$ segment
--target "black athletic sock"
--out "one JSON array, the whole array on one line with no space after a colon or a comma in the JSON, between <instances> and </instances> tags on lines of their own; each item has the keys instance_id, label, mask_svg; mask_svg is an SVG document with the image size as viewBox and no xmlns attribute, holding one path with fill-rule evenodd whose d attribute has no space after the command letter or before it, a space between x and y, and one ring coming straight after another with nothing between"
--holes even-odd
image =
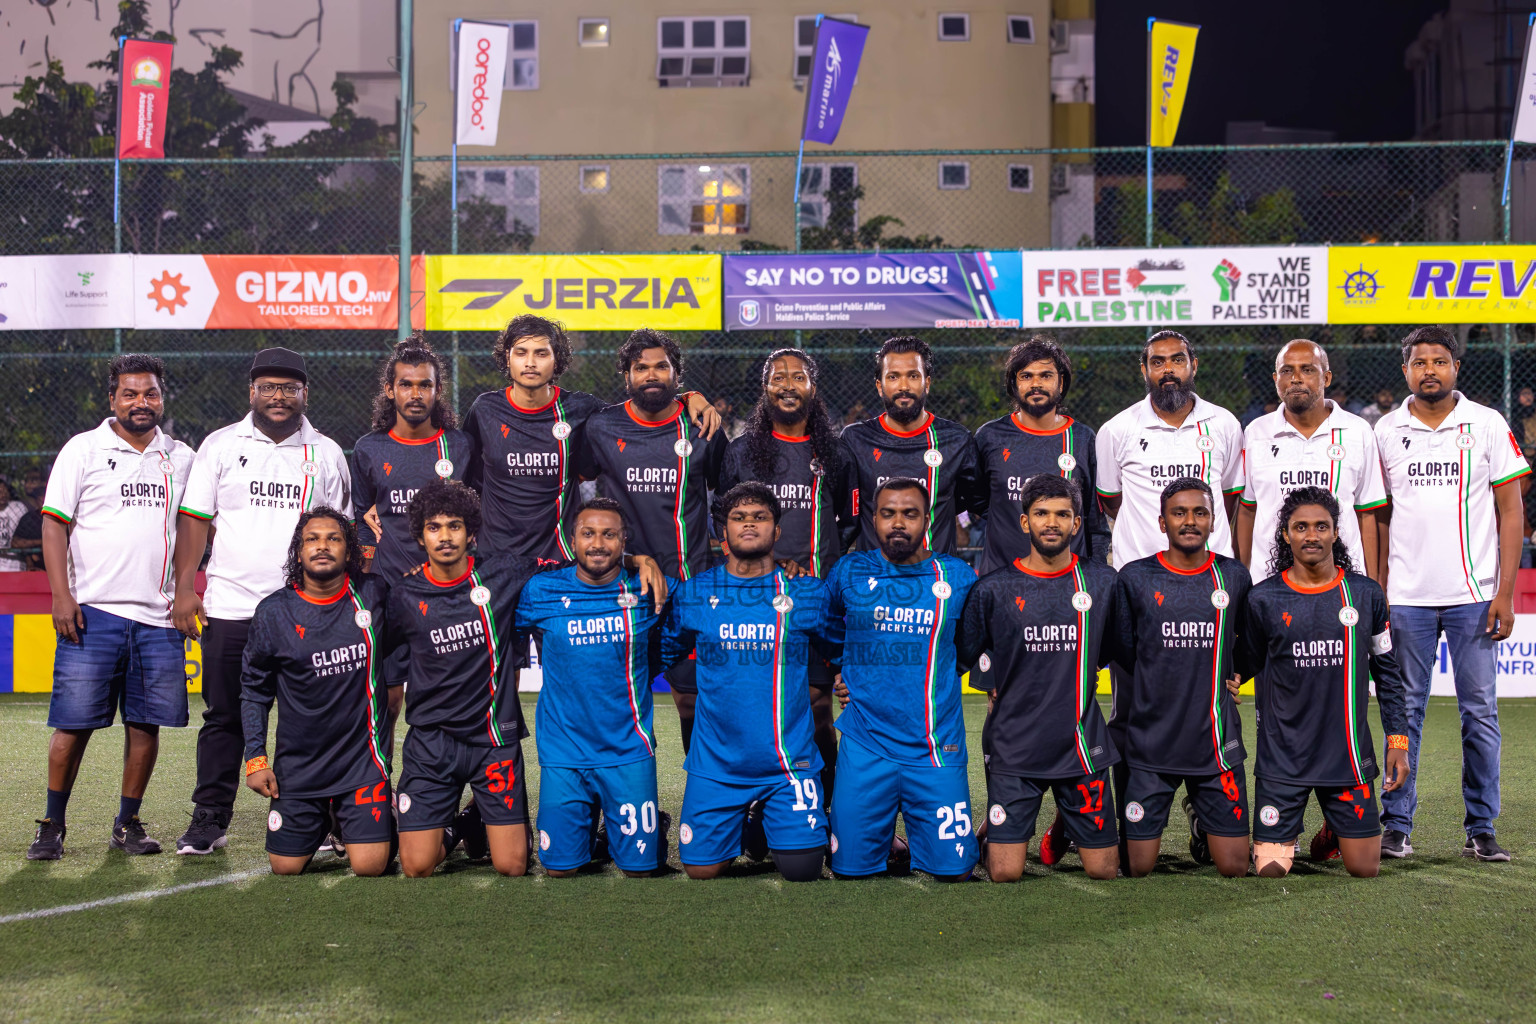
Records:
<instances>
[{"instance_id":1,"label":"black athletic sock","mask_svg":"<svg viewBox=\"0 0 1536 1024\"><path fill-rule=\"evenodd\" d=\"M132 798L125 796L120 796L120 808L115 823L120 825L126 822L138 814L142 804L142 798Z\"/></svg>"},{"instance_id":2,"label":"black athletic sock","mask_svg":"<svg viewBox=\"0 0 1536 1024\"><path fill-rule=\"evenodd\" d=\"M66 810L68 801L70 797L70 791L60 791L49 789L47 793L45 817L62 826L66 821Z\"/></svg>"}]
</instances>

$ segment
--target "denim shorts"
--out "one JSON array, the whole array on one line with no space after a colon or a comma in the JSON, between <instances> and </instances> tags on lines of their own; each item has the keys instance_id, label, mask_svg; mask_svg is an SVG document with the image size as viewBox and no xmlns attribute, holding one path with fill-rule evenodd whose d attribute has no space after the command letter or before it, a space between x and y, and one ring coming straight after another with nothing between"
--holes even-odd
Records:
<instances>
[{"instance_id":1,"label":"denim shorts","mask_svg":"<svg viewBox=\"0 0 1536 1024\"><path fill-rule=\"evenodd\" d=\"M185 657L182 638L177 629L143 624L87 605L80 606L86 624L77 644L60 636L57 641L48 725L57 729L80 730L112 727L116 712L128 723L174 727L187 726L189 718Z\"/></svg>"}]
</instances>

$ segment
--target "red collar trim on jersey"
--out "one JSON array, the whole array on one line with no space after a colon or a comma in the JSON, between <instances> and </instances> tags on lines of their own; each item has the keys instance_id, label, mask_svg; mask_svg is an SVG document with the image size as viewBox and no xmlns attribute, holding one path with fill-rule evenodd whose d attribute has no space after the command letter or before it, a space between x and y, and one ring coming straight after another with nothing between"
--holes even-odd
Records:
<instances>
[{"instance_id":1,"label":"red collar trim on jersey","mask_svg":"<svg viewBox=\"0 0 1536 1024\"><path fill-rule=\"evenodd\" d=\"M676 408L673 414L664 420L658 421L646 420L636 415L632 400L624 402L624 407L631 419L639 425L645 427L659 427L673 423L683 414L684 407L681 401L675 402Z\"/></svg>"},{"instance_id":2,"label":"red collar trim on jersey","mask_svg":"<svg viewBox=\"0 0 1536 1024\"><path fill-rule=\"evenodd\" d=\"M789 436L781 433L776 430L771 431L773 437L778 440L790 443L802 443L810 440L810 433L799 437Z\"/></svg>"},{"instance_id":3,"label":"red collar trim on jersey","mask_svg":"<svg viewBox=\"0 0 1536 1024\"><path fill-rule=\"evenodd\" d=\"M1054 573L1043 573L1032 570L1026 567L1022 558L1015 559L1013 564L1016 569L1030 576L1045 579L1053 579L1069 574L1077 567L1079 557L1073 554L1070 562L1066 568Z\"/></svg>"},{"instance_id":4,"label":"red collar trim on jersey","mask_svg":"<svg viewBox=\"0 0 1536 1024\"><path fill-rule=\"evenodd\" d=\"M1200 566L1191 570L1180 569L1169 563L1165 556L1165 552L1158 552L1156 556L1161 565L1166 569L1177 574L1191 576L1202 574L1209 570L1215 559L1214 553L1209 552L1206 561Z\"/></svg>"},{"instance_id":5,"label":"red collar trim on jersey","mask_svg":"<svg viewBox=\"0 0 1536 1024\"><path fill-rule=\"evenodd\" d=\"M430 561L425 564L422 574L428 581L437 586L446 588L458 585L470 577L474 571L474 556L470 556L468 560L468 567L464 573L456 579L445 582L437 580L432 574Z\"/></svg>"},{"instance_id":6,"label":"red collar trim on jersey","mask_svg":"<svg viewBox=\"0 0 1536 1024\"><path fill-rule=\"evenodd\" d=\"M878 418L879 425L887 432L897 437L910 438L926 431L936 417L930 412L925 412L925 419L921 424L909 432L905 432L893 428L887 418L886 414L881 414Z\"/></svg>"},{"instance_id":7,"label":"red collar trim on jersey","mask_svg":"<svg viewBox=\"0 0 1536 1024\"><path fill-rule=\"evenodd\" d=\"M424 445L436 443L443 435L445 431L441 428L434 434L428 437L420 439L411 439L400 437L391 429L388 433L389 437L398 443L406 445Z\"/></svg>"},{"instance_id":8,"label":"red collar trim on jersey","mask_svg":"<svg viewBox=\"0 0 1536 1024\"><path fill-rule=\"evenodd\" d=\"M512 398L512 389L509 385L505 390L506 400L511 407L519 412L527 414L535 414L550 409L559 399L562 390L557 386L552 386L553 397L543 406L531 409L520 406Z\"/></svg>"},{"instance_id":9,"label":"red collar trim on jersey","mask_svg":"<svg viewBox=\"0 0 1536 1024\"><path fill-rule=\"evenodd\" d=\"M1344 575L1343 569L1337 567L1337 573L1331 580L1321 585L1309 586L1298 584L1291 579L1289 569L1282 572L1281 576L1284 582L1296 592L1304 594L1316 594L1325 592L1338 586Z\"/></svg>"},{"instance_id":10,"label":"red collar trim on jersey","mask_svg":"<svg viewBox=\"0 0 1536 1024\"><path fill-rule=\"evenodd\" d=\"M1062 433L1074 423L1073 417L1065 417L1065 422L1055 429L1044 431L1037 430L1027 427L1021 422L1019 412L1014 412L1010 418L1015 426L1024 433L1035 436L1052 436Z\"/></svg>"},{"instance_id":11,"label":"red collar trim on jersey","mask_svg":"<svg viewBox=\"0 0 1536 1024\"><path fill-rule=\"evenodd\" d=\"M349 588L344 588L328 599L321 599L312 597L303 591L297 584L293 589L298 596L307 602L311 604L323 606L333 604L348 596L349 592Z\"/></svg>"}]
</instances>

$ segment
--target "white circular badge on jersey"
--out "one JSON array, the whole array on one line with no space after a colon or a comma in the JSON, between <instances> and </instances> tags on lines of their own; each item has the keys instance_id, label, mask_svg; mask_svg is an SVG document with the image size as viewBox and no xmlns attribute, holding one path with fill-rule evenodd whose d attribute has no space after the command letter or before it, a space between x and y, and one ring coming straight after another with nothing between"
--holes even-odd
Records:
<instances>
[{"instance_id":1,"label":"white circular badge on jersey","mask_svg":"<svg viewBox=\"0 0 1536 1024\"><path fill-rule=\"evenodd\" d=\"M556 420L553 424L551 430L554 437L558 440L564 440L570 437L573 431L569 422L562 420Z\"/></svg>"},{"instance_id":2,"label":"white circular badge on jersey","mask_svg":"<svg viewBox=\"0 0 1536 1024\"><path fill-rule=\"evenodd\" d=\"M270 810L268 818L268 829L273 832L278 831L282 828L283 822L281 814L276 810Z\"/></svg>"},{"instance_id":3,"label":"white circular badge on jersey","mask_svg":"<svg viewBox=\"0 0 1536 1024\"><path fill-rule=\"evenodd\" d=\"M309 476L314 476L318 475L318 467L317 463L311 460L306 460L301 465L301 470L304 475Z\"/></svg>"},{"instance_id":4,"label":"white circular badge on jersey","mask_svg":"<svg viewBox=\"0 0 1536 1024\"><path fill-rule=\"evenodd\" d=\"M1061 453L1057 459L1057 466L1064 472L1072 472L1077 467L1077 460L1071 453Z\"/></svg>"},{"instance_id":5,"label":"white circular badge on jersey","mask_svg":"<svg viewBox=\"0 0 1536 1024\"><path fill-rule=\"evenodd\" d=\"M988 654L982 654L979 658L977 664L978 669L982 672L987 672L991 670L991 660Z\"/></svg>"},{"instance_id":6,"label":"white circular badge on jersey","mask_svg":"<svg viewBox=\"0 0 1536 1024\"><path fill-rule=\"evenodd\" d=\"M470 599L473 604L477 606L483 606L489 603L491 596L490 589L482 585L478 585L473 588L470 593Z\"/></svg>"},{"instance_id":7,"label":"white circular badge on jersey","mask_svg":"<svg viewBox=\"0 0 1536 1024\"><path fill-rule=\"evenodd\" d=\"M816 477L820 477L824 475L824 470L822 464L819 459L813 458L809 463L809 469L812 475Z\"/></svg>"},{"instance_id":8,"label":"white circular badge on jersey","mask_svg":"<svg viewBox=\"0 0 1536 1024\"><path fill-rule=\"evenodd\" d=\"M839 841L836 834L832 833L829 840L830 852L836 854L839 848Z\"/></svg>"},{"instance_id":9,"label":"white circular badge on jersey","mask_svg":"<svg viewBox=\"0 0 1536 1024\"><path fill-rule=\"evenodd\" d=\"M1456 435L1454 444L1457 448L1464 451L1472 449L1475 445L1475 439L1473 435L1464 433Z\"/></svg>"},{"instance_id":10,"label":"white circular badge on jersey","mask_svg":"<svg viewBox=\"0 0 1536 1024\"><path fill-rule=\"evenodd\" d=\"M1278 823L1279 819L1279 813L1277 808L1272 805L1266 805L1260 809L1259 818L1262 824L1272 827Z\"/></svg>"},{"instance_id":11,"label":"white circular badge on jersey","mask_svg":"<svg viewBox=\"0 0 1536 1024\"><path fill-rule=\"evenodd\" d=\"M541 851L547 851L550 847L550 838L548 832L544 830L539 830L539 844Z\"/></svg>"},{"instance_id":12,"label":"white circular badge on jersey","mask_svg":"<svg viewBox=\"0 0 1536 1024\"><path fill-rule=\"evenodd\" d=\"M793 607L794 603L791 597L787 594L776 594L771 603L773 608L778 612L783 613L788 613Z\"/></svg>"},{"instance_id":13,"label":"white circular badge on jersey","mask_svg":"<svg viewBox=\"0 0 1536 1024\"><path fill-rule=\"evenodd\" d=\"M932 586L932 592L936 598L943 600L950 598L952 595L952 586L943 580L935 582Z\"/></svg>"},{"instance_id":14,"label":"white circular badge on jersey","mask_svg":"<svg viewBox=\"0 0 1536 1024\"><path fill-rule=\"evenodd\" d=\"M1359 612L1354 607L1346 605L1340 609L1338 616L1340 623L1348 627L1356 625L1360 619Z\"/></svg>"},{"instance_id":15,"label":"white circular badge on jersey","mask_svg":"<svg viewBox=\"0 0 1536 1024\"><path fill-rule=\"evenodd\" d=\"M691 455L693 451L693 443L689 440L684 438L676 441L673 447L675 454L681 457L687 457Z\"/></svg>"},{"instance_id":16,"label":"white circular badge on jersey","mask_svg":"<svg viewBox=\"0 0 1536 1024\"><path fill-rule=\"evenodd\" d=\"M1346 456L1346 450L1341 444L1333 444L1328 446L1326 453L1327 457L1331 460L1338 461L1343 460Z\"/></svg>"},{"instance_id":17,"label":"white circular badge on jersey","mask_svg":"<svg viewBox=\"0 0 1536 1024\"><path fill-rule=\"evenodd\" d=\"M1133 801L1126 805L1125 815L1127 820L1134 823L1139 822L1145 817L1145 811L1141 804Z\"/></svg>"},{"instance_id":18,"label":"white circular badge on jersey","mask_svg":"<svg viewBox=\"0 0 1536 1024\"><path fill-rule=\"evenodd\" d=\"M443 479L451 478L454 471L454 464L450 459L444 458L436 461L434 468L436 475Z\"/></svg>"},{"instance_id":19,"label":"white circular badge on jersey","mask_svg":"<svg viewBox=\"0 0 1536 1024\"><path fill-rule=\"evenodd\" d=\"M691 843L693 836L693 831L688 823L683 823L679 829L679 839L681 844L685 845Z\"/></svg>"},{"instance_id":20,"label":"white circular badge on jersey","mask_svg":"<svg viewBox=\"0 0 1536 1024\"><path fill-rule=\"evenodd\" d=\"M368 609L361 609L356 611L354 617L354 621L357 626L362 629L367 629L371 627L372 620L371 613Z\"/></svg>"},{"instance_id":21,"label":"white circular badge on jersey","mask_svg":"<svg viewBox=\"0 0 1536 1024\"><path fill-rule=\"evenodd\" d=\"M412 799L408 794L400 793L396 799L396 806L399 813L404 814L408 813L412 805Z\"/></svg>"},{"instance_id":22,"label":"white circular badge on jersey","mask_svg":"<svg viewBox=\"0 0 1536 1024\"><path fill-rule=\"evenodd\" d=\"M622 608L634 608L639 604L639 600L638 596L632 593L624 592L618 596L617 601L618 606Z\"/></svg>"},{"instance_id":23,"label":"white circular badge on jersey","mask_svg":"<svg viewBox=\"0 0 1536 1024\"><path fill-rule=\"evenodd\" d=\"M942 452L935 448L931 448L924 451L923 458L924 463L930 467L936 468L940 466L944 461Z\"/></svg>"},{"instance_id":24,"label":"white circular badge on jersey","mask_svg":"<svg viewBox=\"0 0 1536 1024\"><path fill-rule=\"evenodd\" d=\"M163 459L159 464L158 469L162 474L169 475L173 473L174 469L173 463L168 459Z\"/></svg>"},{"instance_id":25,"label":"white circular badge on jersey","mask_svg":"<svg viewBox=\"0 0 1536 1024\"><path fill-rule=\"evenodd\" d=\"M992 825L997 826L1001 826L1006 820L1006 812L1002 805L998 804L992 804L989 813L989 819Z\"/></svg>"},{"instance_id":26,"label":"white circular badge on jersey","mask_svg":"<svg viewBox=\"0 0 1536 1024\"><path fill-rule=\"evenodd\" d=\"M1092 596L1086 591L1078 591L1073 594L1071 601L1072 607L1079 612L1085 612L1092 608L1093 602Z\"/></svg>"},{"instance_id":27,"label":"white circular badge on jersey","mask_svg":"<svg viewBox=\"0 0 1536 1024\"><path fill-rule=\"evenodd\" d=\"M1207 435L1202 435L1197 438L1196 445L1197 449L1203 452L1210 452L1214 450L1215 446L1215 440Z\"/></svg>"},{"instance_id":28,"label":"white circular badge on jersey","mask_svg":"<svg viewBox=\"0 0 1536 1024\"><path fill-rule=\"evenodd\" d=\"M1218 588L1212 592L1211 599L1212 606L1218 609L1226 609L1230 604L1230 595L1226 590Z\"/></svg>"}]
</instances>

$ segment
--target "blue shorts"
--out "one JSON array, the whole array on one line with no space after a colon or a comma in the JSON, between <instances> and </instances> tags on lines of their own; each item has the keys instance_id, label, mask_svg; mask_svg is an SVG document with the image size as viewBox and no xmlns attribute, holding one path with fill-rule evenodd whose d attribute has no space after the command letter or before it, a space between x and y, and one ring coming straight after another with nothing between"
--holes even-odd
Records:
<instances>
[{"instance_id":1,"label":"blue shorts","mask_svg":"<svg viewBox=\"0 0 1536 1024\"><path fill-rule=\"evenodd\" d=\"M551 766L541 767L537 820L540 863L550 870L573 870L590 862L599 808L606 819L610 852L616 865L623 871L640 872L658 869L662 844L658 835L658 802L655 758L651 757L626 764L585 769Z\"/></svg>"},{"instance_id":2,"label":"blue shorts","mask_svg":"<svg viewBox=\"0 0 1536 1024\"><path fill-rule=\"evenodd\" d=\"M184 728L189 720L185 651L177 629L143 624L84 604L80 608L86 624L78 644L58 636L48 726L59 729L80 730L112 727L116 711L126 723Z\"/></svg>"},{"instance_id":3,"label":"blue shorts","mask_svg":"<svg viewBox=\"0 0 1536 1024\"><path fill-rule=\"evenodd\" d=\"M745 816L749 805L756 800L764 801L764 828L770 850L789 851L820 849L827 843L826 818L822 808L818 776L791 779L784 777L757 783L726 783L690 773L686 783L679 834L679 853L682 864L700 866L732 861L741 853Z\"/></svg>"},{"instance_id":4,"label":"blue shorts","mask_svg":"<svg viewBox=\"0 0 1536 1024\"><path fill-rule=\"evenodd\" d=\"M913 868L942 877L968 874L978 861L979 853L972 820L967 768L964 763L953 766L907 766L888 760L844 735L840 742L837 763L838 791L842 793L830 811L832 869L837 875L862 876L885 871L898 810L904 819Z\"/></svg>"}]
</instances>

